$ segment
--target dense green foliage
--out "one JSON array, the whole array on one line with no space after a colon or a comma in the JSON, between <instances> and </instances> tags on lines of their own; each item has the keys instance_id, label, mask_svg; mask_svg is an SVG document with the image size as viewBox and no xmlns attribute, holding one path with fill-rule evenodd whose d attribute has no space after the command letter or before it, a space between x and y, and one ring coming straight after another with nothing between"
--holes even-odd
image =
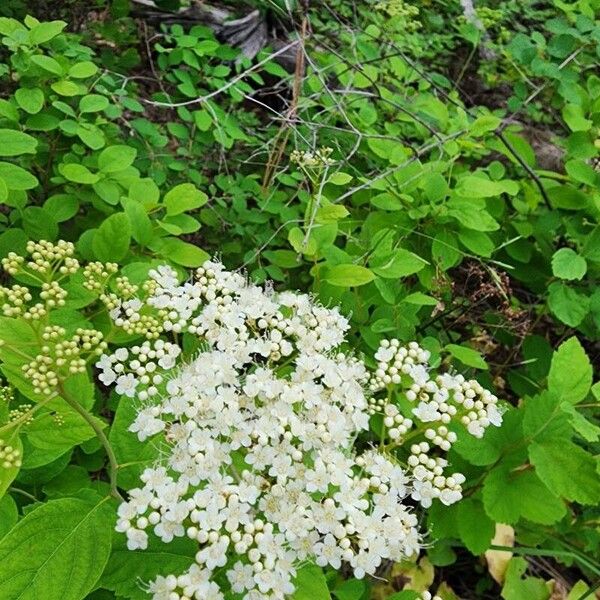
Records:
<instances>
[{"instance_id":1,"label":"dense green foliage","mask_svg":"<svg viewBox=\"0 0 600 600\"><path fill-rule=\"evenodd\" d=\"M426 518L431 543L417 564L394 565L381 581L357 581L310 565L300 577L296 599L412 598L401 590L439 588L441 597L502 598L508 600L583 599L600 578L599 386L591 368L600 358L600 20L599 0L537 2L475 1L480 27L466 19L459 2L334 1L307 11L278 2L257 3L259 9L300 36L305 53L290 45L303 69L291 74L276 60L281 53L267 46L252 61L219 41L207 26L164 25L151 34L129 15L128 2L96 2L105 15L77 34L70 31L66 2L40 23L25 2L11 2L0 20L0 257L25 253L28 240L72 241L82 261L117 262L133 284L141 284L152 267L167 262L179 269L198 266L215 254L230 268L244 268L253 280L314 293L327 306L338 304L351 321L354 352L372 354L384 336L417 341L432 354L434 366L463 368L506 401L505 424L476 441L460 440L451 451L451 463L467 476L465 500L449 507L435 501ZM124 541L114 533L115 509L107 443L114 453L118 487L130 487L140 474L136 462L153 459L152 448L142 449L128 430L134 409L94 385L94 368L67 379L70 388L49 403L38 395L19 369L42 348L26 322L3 309L0 355L5 383L0 408L1 453L10 445L23 458L0 467L0 597L8 600L146 598L140 583L162 568L178 569L194 551L186 541L144 555L125 551ZM82 282L69 281L67 303L53 310L49 323L64 327L69 338L80 328L93 327L109 335L108 317ZM488 553L489 570L477 559L492 547L515 544L514 557L497 572L492 566L499 556ZM15 283L39 288L40 282L17 276ZM110 341L133 344L133 336ZM508 530L508 543L494 536Z\"/></svg>"}]
</instances>

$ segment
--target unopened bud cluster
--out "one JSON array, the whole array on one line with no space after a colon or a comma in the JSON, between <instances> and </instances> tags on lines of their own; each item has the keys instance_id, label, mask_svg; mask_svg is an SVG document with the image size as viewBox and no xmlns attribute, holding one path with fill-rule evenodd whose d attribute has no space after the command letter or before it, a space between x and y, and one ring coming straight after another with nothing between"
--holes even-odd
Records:
<instances>
[{"instance_id":1,"label":"unopened bud cluster","mask_svg":"<svg viewBox=\"0 0 600 600\"><path fill-rule=\"evenodd\" d=\"M73 336L69 339L65 339L66 330L59 326L46 326L43 330L41 335L43 343L40 353L31 361L22 367L23 372L30 379L36 393L40 394L49 395L54 391L59 382L60 378L79 373L83 373L86 369L87 359L91 356L101 355L107 347L101 332L91 329L78 328Z\"/></svg>"},{"instance_id":2,"label":"unopened bud cluster","mask_svg":"<svg viewBox=\"0 0 600 600\"><path fill-rule=\"evenodd\" d=\"M16 421L25 418L23 425L28 425L33 422L34 416L30 412L33 406L32 404L22 404L16 408L10 410L9 415L9 421Z\"/></svg>"},{"instance_id":3,"label":"unopened bud cluster","mask_svg":"<svg viewBox=\"0 0 600 600\"><path fill-rule=\"evenodd\" d=\"M309 151L303 151L293 150L290 156L290 162L302 167L316 168L328 166L335 164L335 160L331 159L331 154L333 153L333 149L329 147L322 147L313 152Z\"/></svg>"},{"instance_id":4,"label":"unopened bud cluster","mask_svg":"<svg viewBox=\"0 0 600 600\"><path fill-rule=\"evenodd\" d=\"M84 281L83 286L90 291L99 291L103 290L109 280L118 270L118 265L115 263L104 263L95 261L89 263L84 267L83 272Z\"/></svg>"},{"instance_id":5,"label":"unopened bud cluster","mask_svg":"<svg viewBox=\"0 0 600 600\"><path fill-rule=\"evenodd\" d=\"M0 466L5 469L16 468L20 468L22 461L22 456L20 450L4 440L0 439Z\"/></svg>"},{"instance_id":6,"label":"unopened bud cluster","mask_svg":"<svg viewBox=\"0 0 600 600\"><path fill-rule=\"evenodd\" d=\"M50 274L54 269L62 275L73 274L79 269L79 262L73 257L75 250L73 243L60 240L55 243L43 240L37 242L31 241L27 243L26 250L29 255L28 260L11 251L6 258L2 258L2 265L6 272L11 275L15 275L25 268L30 271L42 275Z\"/></svg>"},{"instance_id":7,"label":"unopened bud cluster","mask_svg":"<svg viewBox=\"0 0 600 600\"><path fill-rule=\"evenodd\" d=\"M27 287L16 284L9 288L7 287L0 287L0 298L3 302L2 307L2 312L5 317L17 317L23 314L27 307L27 303L32 300L32 295Z\"/></svg>"}]
</instances>

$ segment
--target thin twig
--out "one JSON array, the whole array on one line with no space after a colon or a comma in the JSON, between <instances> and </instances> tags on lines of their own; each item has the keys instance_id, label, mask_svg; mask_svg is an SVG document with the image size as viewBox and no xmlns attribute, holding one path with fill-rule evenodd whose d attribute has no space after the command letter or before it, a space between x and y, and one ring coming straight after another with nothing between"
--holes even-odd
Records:
<instances>
[{"instance_id":1,"label":"thin twig","mask_svg":"<svg viewBox=\"0 0 600 600\"><path fill-rule=\"evenodd\" d=\"M245 71L233 78L223 86L216 90L208 94L191 100L173 103L156 101L140 98L141 101L149 105L170 108L177 108L196 104L203 103L212 98L219 95L246 77L251 73L259 69L266 64L298 43L294 41L281 48L275 52L269 55Z\"/></svg>"}]
</instances>

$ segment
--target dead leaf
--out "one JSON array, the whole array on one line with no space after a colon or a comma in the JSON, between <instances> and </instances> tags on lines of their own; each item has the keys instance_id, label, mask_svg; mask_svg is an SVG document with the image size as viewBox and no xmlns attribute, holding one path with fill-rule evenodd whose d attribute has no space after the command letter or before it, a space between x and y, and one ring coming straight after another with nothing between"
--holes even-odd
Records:
<instances>
[{"instance_id":1,"label":"dead leaf","mask_svg":"<svg viewBox=\"0 0 600 600\"><path fill-rule=\"evenodd\" d=\"M488 567L489 573L496 582L501 585L503 584L508 563L514 554L507 551L491 550L485 551L485 557ZM505 524L497 523L494 536L491 543L492 545L501 546L514 546L515 537L514 530L511 526Z\"/></svg>"}]
</instances>

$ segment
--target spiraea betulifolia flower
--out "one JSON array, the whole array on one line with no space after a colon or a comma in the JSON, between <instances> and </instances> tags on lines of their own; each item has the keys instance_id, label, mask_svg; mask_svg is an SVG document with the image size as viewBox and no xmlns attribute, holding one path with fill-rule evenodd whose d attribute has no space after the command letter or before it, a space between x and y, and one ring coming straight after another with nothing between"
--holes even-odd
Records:
<instances>
[{"instance_id":1,"label":"spiraea betulifolia flower","mask_svg":"<svg viewBox=\"0 0 600 600\"><path fill-rule=\"evenodd\" d=\"M159 339L102 356L97 364L104 384L116 383L116 391L140 408L130 428L143 444L160 435L169 450L161 461L143 472L140 487L129 491L129 500L120 505L117 529L126 533L130 550L145 549L151 534L168 543L185 535L199 544L195 560L186 572L158 577L147 586L155 600L224 598L225 591L247 600L286 598L293 593L297 566L307 561L339 569L345 562L358 578L374 574L384 561L397 561L417 553L422 543L413 501L429 506L435 497L448 505L460 499L463 475L443 476L446 460L439 455L457 440L450 423L465 424L472 435L479 435L487 425L501 422L494 397L474 382L447 375L430 379L428 365L429 353L414 343L403 349L396 340L383 342L375 357L379 365L373 373L362 361L341 349L349 323L337 310L323 307L307 295L288 292L278 293L248 283L243 275L226 271L220 263L209 262L183 285L169 266L152 271L146 299L128 299L126 321L134 324L154 310L153 335L159 322L161 334L188 333L201 339L201 350L187 359L176 345ZM403 414L393 400L398 393L413 404L412 414ZM370 420L379 418L384 430L377 438L370 431ZM114 320L124 319L120 309L113 312ZM417 437L414 443L406 448L405 439Z\"/></svg>"}]
</instances>

